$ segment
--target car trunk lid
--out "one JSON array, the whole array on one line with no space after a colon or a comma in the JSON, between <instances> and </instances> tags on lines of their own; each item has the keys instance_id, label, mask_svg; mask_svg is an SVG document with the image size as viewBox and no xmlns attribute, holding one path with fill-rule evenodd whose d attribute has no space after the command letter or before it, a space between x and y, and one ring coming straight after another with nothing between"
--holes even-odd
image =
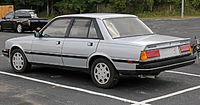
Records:
<instances>
[{"instance_id":1,"label":"car trunk lid","mask_svg":"<svg viewBox=\"0 0 200 105\"><path fill-rule=\"evenodd\" d=\"M142 36L130 37L114 39L115 40L122 41L127 43L139 45L144 47L143 51L148 51L159 50L159 57L154 57L147 59L150 60L161 59L170 57L179 56L190 53L191 52L181 52L180 46L181 48L181 46L190 44L189 38L182 38L170 36L162 35L146 35Z\"/></svg>"}]
</instances>

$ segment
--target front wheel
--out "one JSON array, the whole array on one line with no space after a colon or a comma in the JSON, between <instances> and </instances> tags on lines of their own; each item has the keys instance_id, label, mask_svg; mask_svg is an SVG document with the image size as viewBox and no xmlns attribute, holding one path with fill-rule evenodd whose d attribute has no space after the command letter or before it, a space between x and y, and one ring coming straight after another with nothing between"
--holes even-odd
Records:
<instances>
[{"instance_id":1,"label":"front wheel","mask_svg":"<svg viewBox=\"0 0 200 105\"><path fill-rule=\"evenodd\" d=\"M12 62L10 62L12 67L14 71L15 72L16 72L20 73L29 71L31 69L31 65L26 58L23 52L21 51L23 50L18 49L14 49L11 53L10 61Z\"/></svg>"},{"instance_id":2,"label":"front wheel","mask_svg":"<svg viewBox=\"0 0 200 105\"><path fill-rule=\"evenodd\" d=\"M94 83L97 87L104 88L111 88L115 86L118 82L119 78L119 74L117 72L114 67L109 60L102 58L98 58L100 59L95 60L92 65L91 68L91 76Z\"/></svg>"}]
</instances>

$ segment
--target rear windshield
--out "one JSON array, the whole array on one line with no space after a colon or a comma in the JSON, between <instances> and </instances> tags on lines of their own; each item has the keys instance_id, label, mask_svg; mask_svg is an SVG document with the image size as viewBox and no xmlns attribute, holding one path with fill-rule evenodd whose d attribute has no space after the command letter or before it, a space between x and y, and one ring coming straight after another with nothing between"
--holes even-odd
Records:
<instances>
[{"instance_id":1,"label":"rear windshield","mask_svg":"<svg viewBox=\"0 0 200 105\"><path fill-rule=\"evenodd\" d=\"M103 20L105 25L107 28L112 38L129 37L141 35L153 34L153 33L142 21L137 18L133 17L124 17L120 18L111 18L105 19Z\"/></svg>"},{"instance_id":2,"label":"rear windshield","mask_svg":"<svg viewBox=\"0 0 200 105\"><path fill-rule=\"evenodd\" d=\"M37 16L34 11L16 11L15 13L15 17L22 18L36 18Z\"/></svg>"}]
</instances>

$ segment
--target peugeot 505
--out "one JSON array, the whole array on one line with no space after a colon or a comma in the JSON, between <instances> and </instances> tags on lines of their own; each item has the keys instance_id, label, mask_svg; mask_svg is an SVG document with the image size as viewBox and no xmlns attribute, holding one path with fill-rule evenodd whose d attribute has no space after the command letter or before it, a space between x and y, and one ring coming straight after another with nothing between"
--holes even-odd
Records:
<instances>
[{"instance_id":1,"label":"peugeot 505","mask_svg":"<svg viewBox=\"0 0 200 105\"><path fill-rule=\"evenodd\" d=\"M57 66L68 67L72 69L79 69L83 71L89 71L92 79L95 85L102 88L111 88L117 84L121 75L150 75L155 76L163 71L193 64L195 57L193 56L190 44L190 39L156 34L147 26L135 15L121 14L92 13L90 14L76 14L59 16L53 19L37 33L36 31L34 35L9 39L5 43L5 49L2 51L4 55L8 57L12 67L15 72L25 72L30 70L32 64L45 64Z\"/></svg>"}]
</instances>

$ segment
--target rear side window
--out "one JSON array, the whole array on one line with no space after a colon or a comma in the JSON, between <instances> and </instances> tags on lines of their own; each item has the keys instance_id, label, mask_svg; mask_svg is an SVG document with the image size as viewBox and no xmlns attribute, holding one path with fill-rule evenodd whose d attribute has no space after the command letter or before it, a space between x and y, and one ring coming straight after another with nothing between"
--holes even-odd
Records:
<instances>
[{"instance_id":1,"label":"rear side window","mask_svg":"<svg viewBox=\"0 0 200 105\"><path fill-rule=\"evenodd\" d=\"M65 18L60 18L62 19L58 19L54 21L51 23L50 24L43 32L42 35L46 37L65 37L65 34L68 26L69 26L71 19Z\"/></svg>"},{"instance_id":2,"label":"rear side window","mask_svg":"<svg viewBox=\"0 0 200 105\"><path fill-rule=\"evenodd\" d=\"M70 32L69 37L82 38L87 38L89 27L90 27L91 19L75 19Z\"/></svg>"},{"instance_id":3,"label":"rear side window","mask_svg":"<svg viewBox=\"0 0 200 105\"><path fill-rule=\"evenodd\" d=\"M88 38L98 38L97 32L94 25L94 22L92 20L90 27L88 35Z\"/></svg>"}]
</instances>

